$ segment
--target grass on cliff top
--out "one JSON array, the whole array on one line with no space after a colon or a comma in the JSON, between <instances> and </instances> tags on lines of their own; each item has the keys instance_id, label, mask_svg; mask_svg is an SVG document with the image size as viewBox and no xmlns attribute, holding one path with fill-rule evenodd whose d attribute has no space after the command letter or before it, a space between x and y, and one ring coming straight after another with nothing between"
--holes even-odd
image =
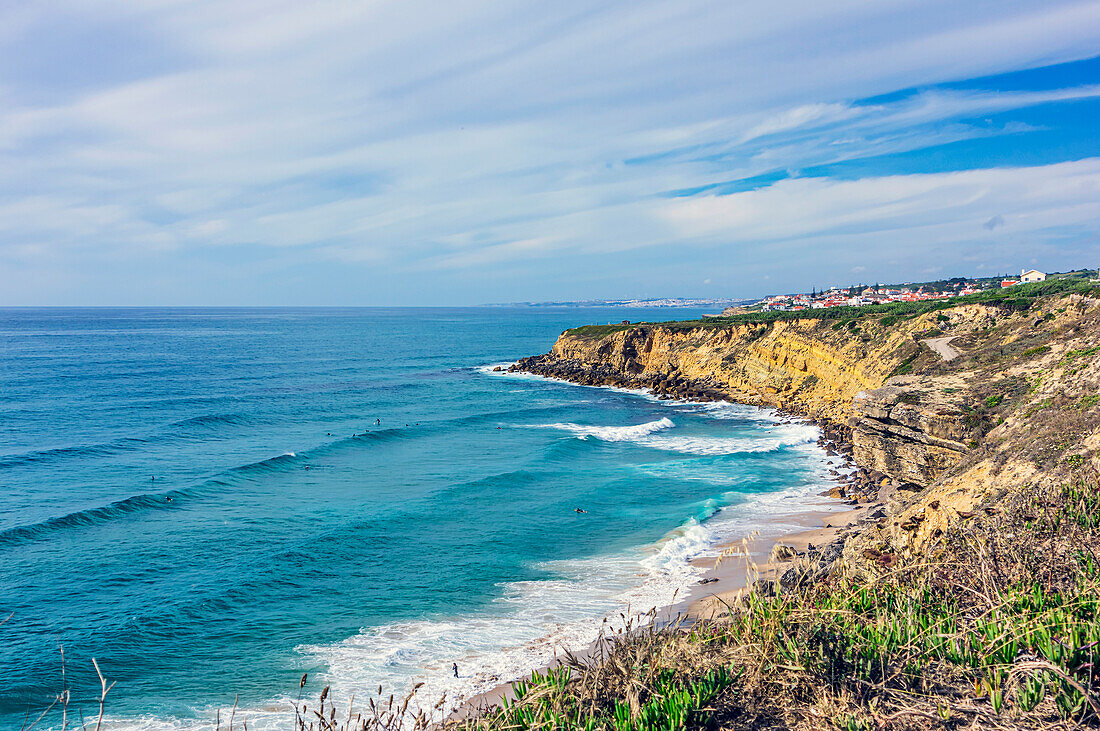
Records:
<instances>
[{"instance_id":1,"label":"grass on cliff top","mask_svg":"<svg viewBox=\"0 0 1100 731\"><path fill-rule=\"evenodd\" d=\"M1013 286L1009 288L989 290L969 295L941 300L928 300L916 302L897 302L856 307L841 307L796 311L752 312L726 317L712 317L696 320L628 324L586 325L566 330L567 334L592 339L601 339L614 333L639 327L656 326L677 330L700 329L717 329L740 324L767 324L778 321L816 319L825 320L850 321L869 316L882 317L882 324L889 326L900 320L960 305L974 303L988 304L1020 311L1028 309L1039 299L1046 296L1090 293L1100 297L1100 292L1095 285L1086 280L1066 278Z\"/></svg>"}]
</instances>

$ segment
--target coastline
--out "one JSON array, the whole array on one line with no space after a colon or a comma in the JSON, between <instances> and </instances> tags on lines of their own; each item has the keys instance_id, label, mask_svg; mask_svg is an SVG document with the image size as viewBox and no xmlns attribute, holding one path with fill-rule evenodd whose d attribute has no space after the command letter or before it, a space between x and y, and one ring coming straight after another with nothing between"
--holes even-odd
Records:
<instances>
[{"instance_id":1,"label":"coastline","mask_svg":"<svg viewBox=\"0 0 1100 731\"><path fill-rule=\"evenodd\" d=\"M876 506L857 506L843 511L808 510L795 518L804 524L792 532L761 538L728 541L714 548L722 558L700 557L691 562L706 569L699 582L684 587L684 596L672 604L656 608L654 620L661 624L690 626L697 622L711 620L720 615L728 605L745 594L756 581L775 581L798 560L805 559L812 547L827 545L843 533L854 529ZM528 675L511 679L466 699L445 717L447 721L457 721L470 718L515 698L513 686ZM596 651L597 640L582 649L556 655L552 662L537 668L532 672L542 672L562 665L566 653L579 660L591 657ZM798 554L780 561L772 557L773 548L780 545L791 546Z\"/></svg>"},{"instance_id":2,"label":"coastline","mask_svg":"<svg viewBox=\"0 0 1100 731\"><path fill-rule=\"evenodd\" d=\"M859 506L842 512L806 513L806 527L775 539L729 543L722 547L724 555L727 551L737 551L723 557L708 568L701 582L691 587L686 598L675 606L675 611L691 622L714 619L725 611L726 607L748 592L756 582L778 582L786 571L799 560L803 560L816 549L831 543L846 532L850 531L867 515L873 512L875 506ZM794 551L782 557L775 555L777 547L788 547ZM749 551L740 550L746 545Z\"/></svg>"},{"instance_id":3,"label":"coastline","mask_svg":"<svg viewBox=\"0 0 1100 731\"><path fill-rule=\"evenodd\" d=\"M705 403L722 402L773 410L778 417L777 424L806 423L821 430L817 444L830 474L828 479L838 486L818 494L831 502L782 516L794 529L762 536L760 531L715 545L704 555L691 560L689 564L704 570L698 581L682 587L674 603L653 608L654 621L663 625L692 624L713 619L758 582L772 582L772 589L795 563L804 562L841 536L856 529L857 524L881 507L881 495L876 494L873 504L865 494L847 495L844 486L856 484L862 468L854 460L844 426L792 410L732 399L727 395L666 391L662 393L612 384L586 383L519 369L516 364L500 364L484 371L530 376L577 385L626 391L658 400L685 403ZM466 699L445 717L446 722L468 719L514 699L514 684L526 678L528 674L501 683ZM531 671L540 672L562 666L567 655L582 660L596 653L597 639L581 650L562 650L551 662ZM794 553L781 558L774 555L777 546L788 546Z\"/></svg>"},{"instance_id":4,"label":"coastline","mask_svg":"<svg viewBox=\"0 0 1100 731\"><path fill-rule=\"evenodd\" d=\"M738 322L722 328L692 323L577 328L564 332L549 354L523 359L511 369L583 385L647 391L659 400L736 402L768 407L821 425L826 455L841 454L852 473L831 472L838 485L827 493L852 509L816 517L807 509L801 530L725 543L722 560L694 562L704 575L675 606L660 609L660 617L692 623L714 617L750 591L763 612L745 611L727 634L685 633L627 638L608 661L591 668L567 698L591 704L590 719L636 701L637 673L659 666L707 680L699 653L725 664L730 648L742 654L740 670L752 674L752 683L706 710L709 718L748 724L870 728L907 715L998 724L1007 704L1013 719L1032 718L1044 729L1055 718L1087 716L1086 700L1100 719L1100 704L1088 694L1095 676L1091 661L1067 660L1062 649L1040 650L1037 664L1068 680L1073 690L1031 676L1056 702L1003 693L986 667L1002 667L1003 637L1032 634L1037 623L1061 634L1066 622L1091 623L1097 587L1092 566L1082 564L1080 546L1096 540L1096 373L1096 299L1042 300L1036 296L1007 307L971 305L905 318L853 317L847 326L813 321ZM973 617L971 587L982 582L1015 597L1016 612L996 620L996 636ZM911 628L945 622L945 632L967 643L969 656L952 654L924 636L881 634L883 622ZM921 347L921 337L939 326L968 338L958 360ZM973 537L1005 561L992 580L984 563L975 568ZM924 666L910 671L916 641L920 652L949 668L930 685ZM855 611L845 581L886 583L884 591L861 592ZM854 672L849 648L860 657L882 657L873 667ZM546 714L560 712L559 701L535 697L532 705ZM788 703L792 686L810 689L814 698ZM883 675L902 679L902 695L881 686ZM1050 616L1034 607L1060 605L1072 596L1073 606ZM859 693L833 679L855 675ZM648 692L668 697L660 683L645 681ZM948 598L929 602L928 586ZM917 601L898 608L897 595ZM852 644L834 647L836 633ZM771 642L777 635L789 639L784 647ZM599 695L610 682L611 701ZM483 707L504 696L485 696ZM791 605L786 596L810 598ZM1037 576L1048 577L1041 593Z\"/></svg>"}]
</instances>

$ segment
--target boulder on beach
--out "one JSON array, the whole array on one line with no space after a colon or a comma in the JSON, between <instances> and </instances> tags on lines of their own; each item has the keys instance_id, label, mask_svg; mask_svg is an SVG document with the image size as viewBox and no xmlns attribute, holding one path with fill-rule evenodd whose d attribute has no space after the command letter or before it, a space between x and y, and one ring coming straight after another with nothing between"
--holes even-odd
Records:
<instances>
[{"instance_id":1,"label":"boulder on beach","mask_svg":"<svg viewBox=\"0 0 1100 731\"><path fill-rule=\"evenodd\" d=\"M792 546L784 544L776 544L771 551L770 560L773 562L783 562L791 560L798 555L797 550Z\"/></svg>"}]
</instances>

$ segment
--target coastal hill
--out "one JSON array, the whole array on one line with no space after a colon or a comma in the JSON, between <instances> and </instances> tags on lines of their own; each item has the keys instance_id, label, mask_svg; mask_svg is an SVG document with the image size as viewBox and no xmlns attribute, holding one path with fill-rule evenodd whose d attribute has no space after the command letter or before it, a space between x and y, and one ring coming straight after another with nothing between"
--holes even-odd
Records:
<instances>
[{"instance_id":1,"label":"coastal hill","mask_svg":"<svg viewBox=\"0 0 1100 731\"><path fill-rule=\"evenodd\" d=\"M594 658L535 675L515 686L516 701L457 723L468 728L789 728L812 729L1100 727L1100 411L1100 289L1085 280L1054 280L945 300L797 312L744 312L700 321L586 326L564 331L548 354L521 359L512 369L585 384L647 389L661 398L726 399L769 407L819 423L825 450L851 455L856 467L830 494L849 502L858 517L829 544L800 551L776 545L777 571L722 599L722 615L683 628L623 629Z\"/></svg>"},{"instance_id":2,"label":"coastal hill","mask_svg":"<svg viewBox=\"0 0 1100 731\"><path fill-rule=\"evenodd\" d=\"M1095 458L1100 445L1100 292L1087 282L1064 280L904 308L845 308L809 317L802 313L763 313L693 322L581 327L563 332L549 354L522 359L512 368L581 383L651 389L657 395L705 400L724 399L776 408L819 421L838 449L851 453L865 473L912 498L885 531L890 543L906 550L923 545L931 534L942 534L955 509L966 511L988 496L1019 482L1062 480ZM919 512L926 516L915 530L892 530Z\"/></svg>"},{"instance_id":3,"label":"coastal hill","mask_svg":"<svg viewBox=\"0 0 1100 731\"><path fill-rule=\"evenodd\" d=\"M703 401L725 399L775 408L783 420L815 420L827 455L849 455L848 475L834 470L838 485L829 492L852 508L819 531L824 543L776 544L765 566L751 565L750 541L727 547L719 561L743 561L747 583L696 601L677 621L670 608L606 623L600 639L583 655L562 655L558 662L447 715L444 699L408 718L409 697L372 700L361 714L334 707L324 688L316 708L295 706L297 730L371 731L524 731L563 729L614 731L966 729L1100 729L1100 288L1090 281L1063 279L939 300L800 311L743 312L699 321L582 326L563 332L549 353L521 359L511 369L585 384L647 389L660 397Z\"/></svg>"}]
</instances>

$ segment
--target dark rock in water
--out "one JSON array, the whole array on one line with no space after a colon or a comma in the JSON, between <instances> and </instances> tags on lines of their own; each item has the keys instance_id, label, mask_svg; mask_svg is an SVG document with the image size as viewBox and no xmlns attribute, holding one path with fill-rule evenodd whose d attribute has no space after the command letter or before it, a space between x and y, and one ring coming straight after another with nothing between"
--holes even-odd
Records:
<instances>
[{"instance_id":1,"label":"dark rock in water","mask_svg":"<svg viewBox=\"0 0 1100 731\"><path fill-rule=\"evenodd\" d=\"M713 577L702 578L698 583L701 584L708 584L713 583L718 581L720 579Z\"/></svg>"},{"instance_id":2,"label":"dark rock in water","mask_svg":"<svg viewBox=\"0 0 1100 731\"><path fill-rule=\"evenodd\" d=\"M494 373L495 372L499 372L502 371L502 367L501 366L497 366L493 368Z\"/></svg>"}]
</instances>

